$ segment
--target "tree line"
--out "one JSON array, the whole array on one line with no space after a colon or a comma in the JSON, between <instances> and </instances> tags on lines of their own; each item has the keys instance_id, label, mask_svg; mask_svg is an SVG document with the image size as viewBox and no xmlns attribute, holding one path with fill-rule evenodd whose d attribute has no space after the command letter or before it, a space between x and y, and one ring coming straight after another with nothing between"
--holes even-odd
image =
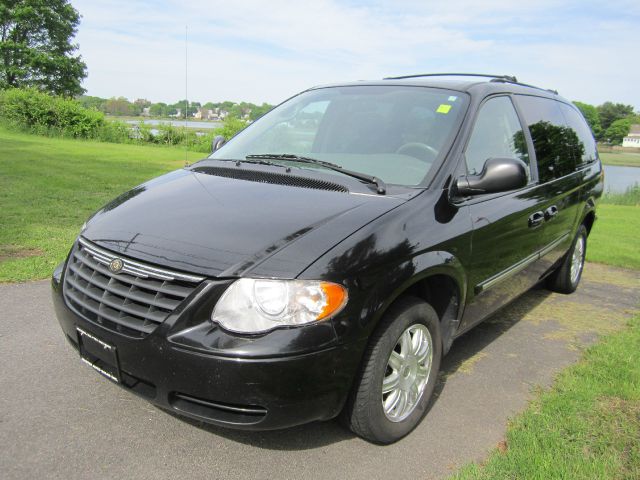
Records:
<instances>
[{"instance_id":1,"label":"tree line","mask_svg":"<svg viewBox=\"0 0 640 480\"><path fill-rule=\"evenodd\" d=\"M163 118L179 115L184 118L187 100L180 100L174 103L167 103L161 102L153 103L146 99L138 99L131 101L124 97L103 98L95 96L82 95L77 97L77 101L85 108L92 109L114 116L141 116L147 107L149 116ZM274 107L266 102L259 105L248 102L234 102L228 101L203 103L196 101L188 101L187 117L192 117L200 109L205 111L222 112L235 118L253 121Z\"/></svg>"},{"instance_id":2,"label":"tree line","mask_svg":"<svg viewBox=\"0 0 640 480\"><path fill-rule=\"evenodd\" d=\"M597 141L601 143L608 143L614 145L620 145L624 137L628 135L632 125L636 124L640 124L640 113L634 112L633 106L608 101L600 105L596 106L581 102L575 100L574 104L579 108L592 130Z\"/></svg>"}]
</instances>

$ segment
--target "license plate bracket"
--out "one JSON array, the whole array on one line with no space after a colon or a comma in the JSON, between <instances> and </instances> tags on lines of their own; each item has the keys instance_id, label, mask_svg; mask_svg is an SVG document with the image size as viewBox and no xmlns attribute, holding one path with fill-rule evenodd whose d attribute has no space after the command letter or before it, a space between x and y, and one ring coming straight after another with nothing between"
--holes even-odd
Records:
<instances>
[{"instance_id":1,"label":"license plate bracket","mask_svg":"<svg viewBox=\"0 0 640 480\"><path fill-rule=\"evenodd\" d=\"M93 334L79 327L76 327L79 351L81 361L90 366L99 373L110 380L116 383L122 383L117 351L116 347L102 340Z\"/></svg>"}]
</instances>

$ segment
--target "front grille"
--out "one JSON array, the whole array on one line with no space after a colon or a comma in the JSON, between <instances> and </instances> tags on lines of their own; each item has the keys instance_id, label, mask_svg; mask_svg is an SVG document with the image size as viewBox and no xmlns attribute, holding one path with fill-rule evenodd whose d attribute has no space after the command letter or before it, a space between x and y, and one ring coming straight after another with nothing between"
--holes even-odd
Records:
<instances>
[{"instance_id":1,"label":"front grille","mask_svg":"<svg viewBox=\"0 0 640 480\"><path fill-rule=\"evenodd\" d=\"M64 287L64 296L69 307L88 320L111 330L131 336L142 337L150 333L191 294L204 278L155 267L123 257L98 247L80 237L70 257L65 274ZM113 273L108 266L116 259L120 259L122 263L120 273Z\"/></svg>"}]
</instances>

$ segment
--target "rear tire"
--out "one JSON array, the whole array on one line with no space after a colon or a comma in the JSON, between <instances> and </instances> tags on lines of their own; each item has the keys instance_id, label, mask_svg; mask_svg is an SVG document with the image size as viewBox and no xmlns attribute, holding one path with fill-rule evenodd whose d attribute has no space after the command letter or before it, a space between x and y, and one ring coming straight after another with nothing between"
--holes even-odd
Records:
<instances>
[{"instance_id":1,"label":"rear tire","mask_svg":"<svg viewBox=\"0 0 640 480\"><path fill-rule=\"evenodd\" d=\"M439 318L431 306L416 297L405 297L396 302L387 313L373 334L363 360L362 369L343 413L343 419L351 430L361 437L374 443L387 444L397 441L409 433L420 423L426 412L437 381L442 352Z\"/></svg>"},{"instance_id":2,"label":"rear tire","mask_svg":"<svg viewBox=\"0 0 640 480\"><path fill-rule=\"evenodd\" d=\"M583 271L587 245L587 231L585 226L581 224L572 244L561 265L547 280L547 286L550 290L567 294L573 293L578 287L581 277Z\"/></svg>"}]
</instances>

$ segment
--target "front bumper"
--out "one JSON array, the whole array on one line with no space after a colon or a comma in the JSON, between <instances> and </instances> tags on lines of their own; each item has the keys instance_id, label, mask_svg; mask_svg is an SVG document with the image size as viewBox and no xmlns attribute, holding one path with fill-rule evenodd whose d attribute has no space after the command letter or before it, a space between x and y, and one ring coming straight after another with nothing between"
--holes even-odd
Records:
<instances>
[{"instance_id":1,"label":"front bumper","mask_svg":"<svg viewBox=\"0 0 640 480\"><path fill-rule=\"evenodd\" d=\"M345 402L358 367L364 344L341 345L325 343L320 350L281 354L288 348L286 344L277 345L285 339L286 332L281 332L272 343L274 355L266 356L264 347L252 349L251 342L235 342L231 350L225 353L218 338L216 350L204 348L198 337L206 338L212 335L213 326L194 323L194 313L202 310L201 305L187 305L179 314L187 319L169 319L145 338L130 338L88 321L67 306L63 294L62 269L58 268L54 274L52 281L54 305L57 317L68 341L78 349L78 328L116 347L120 376L119 385L161 407L198 420L226 427L257 430L284 428L317 420L328 420L338 415ZM200 303L197 298L190 301L195 304Z\"/></svg>"}]
</instances>

